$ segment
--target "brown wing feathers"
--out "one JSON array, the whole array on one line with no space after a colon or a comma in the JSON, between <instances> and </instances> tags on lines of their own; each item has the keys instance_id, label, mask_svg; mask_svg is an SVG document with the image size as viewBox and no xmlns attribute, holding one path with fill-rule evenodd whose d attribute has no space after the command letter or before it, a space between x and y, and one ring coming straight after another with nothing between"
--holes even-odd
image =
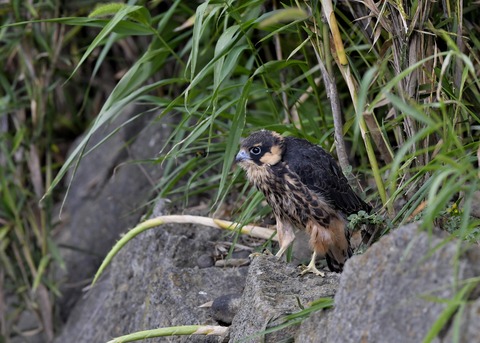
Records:
<instances>
[{"instance_id":1,"label":"brown wing feathers","mask_svg":"<svg viewBox=\"0 0 480 343\"><path fill-rule=\"evenodd\" d=\"M283 159L288 162L289 168L298 175L301 181L309 188L322 195L333 207L342 212L347 216L362 210L369 212L372 208L362 200L350 187L347 180L338 166L333 157L320 147L312 144L306 140L289 137L285 138L285 149Z\"/></svg>"},{"instance_id":2,"label":"brown wing feathers","mask_svg":"<svg viewBox=\"0 0 480 343\"><path fill-rule=\"evenodd\" d=\"M331 155L321 148L305 140L291 137L283 137L274 132L263 130L254 133L242 142L242 147L236 159L242 168L246 170L248 179L260 190L264 193L277 218L290 225L305 229L311 235L310 243L315 252L326 257L330 270L339 272L343 269L343 265L352 253L349 243L348 232L345 228L345 217L361 210L370 211L371 209L350 187L347 180ZM282 253L291 241L281 242Z\"/></svg>"}]
</instances>

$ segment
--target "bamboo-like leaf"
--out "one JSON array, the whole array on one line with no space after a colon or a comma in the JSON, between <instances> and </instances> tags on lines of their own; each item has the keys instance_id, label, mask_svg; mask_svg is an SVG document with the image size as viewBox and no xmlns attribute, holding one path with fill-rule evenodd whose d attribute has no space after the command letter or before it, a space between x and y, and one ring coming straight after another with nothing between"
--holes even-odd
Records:
<instances>
[{"instance_id":1,"label":"bamboo-like leaf","mask_svg":"<svg viewBox=\"0 0 480 343\"><path fill-rule=\"evenodd\" d=\"M192 40L193 43L187 64L187 67L190 67L190 71L189 78L193 79L196 73L196 68L198 57L200 53L199 49L202 36L207 27L208 22L213 19L214 15L220 10L220 6L209 6L208 2L204 2L199 6L197 8L195 16Z\"/></svg>"},{"instance_id":2,"label":"bamboo-like leaf","mask_svg":"<svg viewBox=\"0 0 480 343\"><path fill-rule=\"evenodd\" d=\"M305 20L309 17L309 13L305 10L301 8L295 8L289 7L291 8L286 8L273 11L269 13L263 18L258 23L257 27L260 29L264 29L270 26L282 23L296 21L301 21Z\"/></svg>"},{"instance_id":3,"label":"bamboo-like leaf","mask_svg":"<svg viewBox=\"0 0 480 343\"><path fill-rule=\"evenodd\" d=\"M101 4L97 5L93 11L89 15L90 18L106 16L114 15L121 11L123 8L131 6L126 4L118 3L108 3L106 4ZM128 17L133 19L147 26L149 26L151 22L151 17L149 11L145 7L137 6L139 7L128 13Z\"/></svg>"},{"instance_id":4,"label":"bamboo-like leaf","mask_svg":"<svg viewBox=\"0 0 480 343\"><path fill-rule=\"evenodd\" d=\"M112 2L112 3L97 4L93 11L87 16L92 17L97 17L114 15L120 11L122 9L129 5L127 5L120 3L116 3Z\"/></svg>"},{"instance_id":5,"label":"bamboo-like leaf","mask_svg":"<svg viewBox=\"0 0 480 343\"><path fill-rule=\"evenodd\" d=\"M291 66L297 65L302 66L306 64L302 61L290 59L291 60L274 61L270 61L263 64L257 69L255 71L253 75L254 76L255 76L266 73L275 73L280 71L281 70Z\"/></svg>"},{"instance_id":6,"label":"bamboo-like leaf","mask_svg":"<svg viewBox=\"0 0 480 343\"><path fill-rule=\"evenodd\" d=\"M340 65L347 65L348 61L346 57L345 51L342 38L340 32L333 8L332 0L322 0L322 9L331 31L334 43L335 50L337 54Z\"/></svg>"},{"instance_id":7,"label":"bamboo-like leaf","mask_svg":"<svg viewBox=\"0 0 480 343\"><path fill-rule=\"evenodd\" d=\"M108 23L95 38L81 58L79 62L72 72L70 77L72 77L93 51L93 50L97 48L109 34L113 32L114 28L118 25L118 23L128 16L134 12L142 10L144 8L141 6L134 6L126 5L121 7L111 20Z\"/></svg>"},{"instance_id":8,"label":"bamboo-like leaf","mask_svg":"<svg viewBox=\"0 0 480 343\"><path fill-rule=\"evenodd\" d=\"M101 28L105 28L112 20L105 19L82 17L66 17L62 18L47 19L28 22L18 23L14 25L23 25L31 23L55 23L68 25L75 26L80 26ZM142 23L139 23L127 20L120 20L115 26L111 28L111 32L121 35L135 36L138 35L153 35L154 33L150 27L146 26Z\"/></svg>"},{"instance_id":9,"label":"bamboo-like leaf","mask_svg":"<svg viewBox=\"0 0 480 343\"><path fill-rule=\"evenodd\" d=\"M217 195L217 201L225 188L227 177L229 173L238 149L238 145L246 120L246 110L248 98L250 94L251 85L253 81L251 77L244 86L237 106L236 113L232 122L231 133L227 138L227 142L224 160L219 188Z\"/></svg>"},{"instance_id":10,"label":"bamboo-like leaf","mask_svg":"<svg viewBox=\"0 0 480 343\"><path fill-rule=\"evenodd\" d=\"M406 102L397 96L391 93L385 93L386 97L390 100L392 104L405 114L414 118L419 122L423 122L426 126L437 126L437 122L435 121L424 113L420 111L416 108L407 104Z\"/></svg>"},{"instance_id":11,"label":"bamboo-like leaf","mask_svg":"<svg viewBox=\"0 0 480 343\"><path fill-rule=\"evenodd\" d=\"M34 281L32 286L32 290L35 292L39 285L41 281L42 276L43 277L48 265L49 264L51 259L50 255L46 255L42 257L42 258L37 269Z\"/></svg>"},{"instance_id":12,"label":"bamboo-like leaf","mask_svg":"<svg viewBox=\"0 0 480 343\"><path fill-rule=\"evenodd\" d=\"M220 85L225 78L231 70L234 64L230 62L227 70L224 69L225 55L228 51L227 57L231 52L238 56L243 49L239 50L235 50L229 49L235 42L239 34L239 25L234 25L226 30L219 38L215 48L214 56L220 58L215 62L214 73L214 90L217 90Z\"/></svg>"},{"instance_id":13,"label":"bamboo-like leaf","mask_svg":"<svg viewBox=\"0 0 480 343\"><path fill-rule=\"evenodd\" d=\"M143 59L140 59L124 76L105 103L92 127L87 133L80 143L70 155L50 185L42 199L49 195L58 184L67 172L82 155L87 144L92 136L101 126L121 113L122 109L128 104L139 98L141 96L160 86L175 83L180 79L168 79L140 87L139 86L144 80L150 76L150 71L146 68L142 68L149 59L155 56L156 52L152 52Z\"/></svg>"}]
</instances>

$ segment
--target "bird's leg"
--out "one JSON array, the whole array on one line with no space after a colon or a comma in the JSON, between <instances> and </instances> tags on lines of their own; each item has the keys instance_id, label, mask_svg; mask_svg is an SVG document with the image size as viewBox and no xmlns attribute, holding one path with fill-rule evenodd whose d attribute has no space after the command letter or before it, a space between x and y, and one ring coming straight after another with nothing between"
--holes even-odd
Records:
<instances>
[{"instance_id":1,"label":"bird's leg","mask_svg":"<svg viewBox=\"0 0 480 343\"><path fill-rule=\"evenodd\" d=\"M308 266L301 266L302 271L301 272L300 274L303 275L307 273L313 273L316 275L323 277L325 276L325 274L317 269L315 264L316 256L316 252L313 252L312 257Z\"/></svg>"},{"instance_id":2,"label":"bird's leg","mask_svg":"<svg viewBox=\"0 0 480 343\"><path fill-rule=\"evenodd\" d=\"M286 223L282 222L278 217L276 218L277 222L277 232L280 249L275 256L277 257L281 257L293 241L295 237L294 231L292 226L288 223Z\"/></svg>"},{"instance_id":3,"label":"bird's leg","mask_svg":"<svg viewBox=\"0 0 480 343\"><path fill-rule=\"evenodd\" d=\"M283 255L293 241L295 237L294 230L292 226L288 223L283 223L277 216L277 229L276 227L280 249L275 255L278 259ZM250 254L251 259L260 255L272 255L269 250L266 250L262 253L254 253Z\"/></svg>"}]
</instances>

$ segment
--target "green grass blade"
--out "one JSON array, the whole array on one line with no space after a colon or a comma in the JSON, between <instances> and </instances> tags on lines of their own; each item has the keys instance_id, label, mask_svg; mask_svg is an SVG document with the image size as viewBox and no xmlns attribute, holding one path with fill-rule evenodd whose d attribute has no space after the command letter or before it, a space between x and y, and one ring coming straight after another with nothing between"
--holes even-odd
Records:
<instances>
[{"instance_id":1,"label":"green grass blade","mask_svg":"<svg viewBox=\"0 0 480 343\"><path fill-rule=\"evenodd\" d=\"M449 300L446 307L439 316L426 335L422 342L425 343L431 343L438 335L458 309L466 300L471 291L476 287L477 283L471 282L466 285L455 295L453 299Z\"/></svg>"},{"instance_id":2,"label":"green grass blade","mask_svg":"<svg viewBox=\"0 0 480 343\"><path fill-rule=\"evenodd\" d=\"M72 72L69 78L71 78L90 55L96 48L100 46L106 37L113 32L114 29L118 24L120 22L126 18L134 12L142 10L144 8L141 6L136 6L124 5L115 15L101 31L95 38L89 46Z\"/></svg>"},{"instance_id":3,"label":"green grass blade","mask_svg":"<svg viewBox=\"0 0 480 343\"><path fill-rule=\"evenodd\" d=\"M238 149L238 144L246 122L247 103L249 96L252 83L253 80L250 78L243 88L242 93L237 104L237 108L232 124L230 134L227 138L227 142L220 182L217 194L216 202L219 198L224 191L226 184L227 178L229 174Z\"/></svg>"}]
</instances>

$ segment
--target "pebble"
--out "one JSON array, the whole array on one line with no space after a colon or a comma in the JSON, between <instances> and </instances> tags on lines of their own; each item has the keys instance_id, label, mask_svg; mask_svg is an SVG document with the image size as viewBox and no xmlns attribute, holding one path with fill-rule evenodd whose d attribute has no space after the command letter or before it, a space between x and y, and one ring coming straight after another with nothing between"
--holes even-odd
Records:
<instances>
[{"instance_id":1,"label":"pebble","mask_svg":"<svg viewBox=\"0 0 480 343\"><path fill-rule=\"evenodd\" d=\"M203 254L197 258L197 264L199 268L206 268L213 267L215 263L213 258L211 255L207 254Z\"/></svg>"},{"instance_id":2,"label":"pebble","mask_svg":"<svg viewBox=\"0 0 480 343\"><path fill-rule=\"evenodd\" d=\"M230 325L232 322L235 315L238 311L240 305L242 294L240 293L231 294L223 295L215 299L214 300L211 307L211 314L212 318L222 325Z\"/></svg>"}]
</instances>

